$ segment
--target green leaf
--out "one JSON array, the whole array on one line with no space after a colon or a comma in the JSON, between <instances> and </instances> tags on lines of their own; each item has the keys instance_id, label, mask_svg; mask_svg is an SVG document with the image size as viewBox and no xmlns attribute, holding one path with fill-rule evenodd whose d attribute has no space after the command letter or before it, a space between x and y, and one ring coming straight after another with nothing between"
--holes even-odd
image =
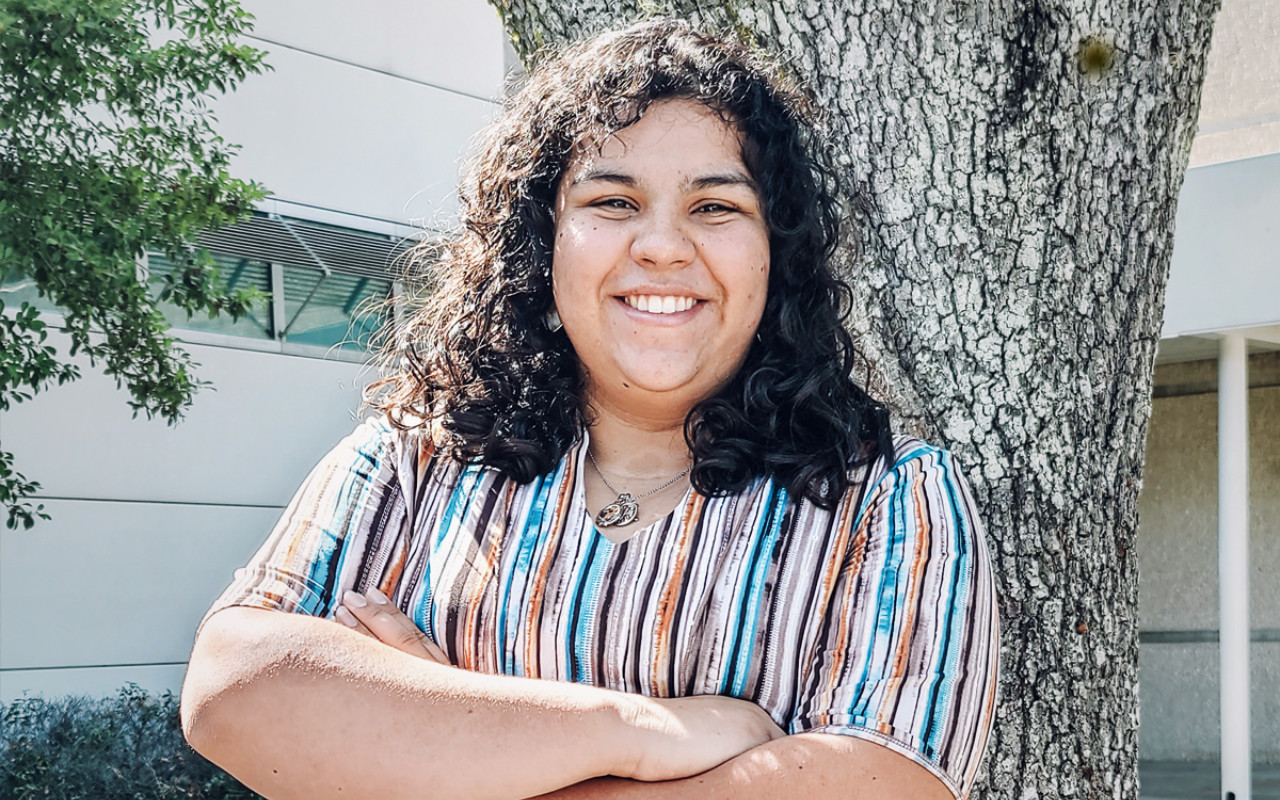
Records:
<instances>
[{"instance_id":1,"label":"green leaf","mask_svg":"<svg viewBox=\"0 0 1280 800\"><path fill-rule=\"evenodd\" d=\"M61 309L70 344L63 355L44 342L48 332L32 306L0 311L0 410L27 400L52 385L76 379L80 372L62 359L81 353L128 391L134 412L178 422L202 383L193 377L194 363L174 343L149 291L136 278L136 260L150 248L170 254L189 253L199 231L232 223L246 216L265 193L261 185L232 178L226 169L235 148L216 135L208 109L218 94L267 69L263 52L238 43L253 21L233 0L0 0L0 255L5 283L24 282ZM227 291L208 260L197 259L170 296L191 314L242 314L251 300ZM32 524L44 515L25 501L38 486L12 471L10 458L0 479L0 498L11 526ZM169 41L152 42L151 30L170 31Z\"/></svg>"}]
</instances>

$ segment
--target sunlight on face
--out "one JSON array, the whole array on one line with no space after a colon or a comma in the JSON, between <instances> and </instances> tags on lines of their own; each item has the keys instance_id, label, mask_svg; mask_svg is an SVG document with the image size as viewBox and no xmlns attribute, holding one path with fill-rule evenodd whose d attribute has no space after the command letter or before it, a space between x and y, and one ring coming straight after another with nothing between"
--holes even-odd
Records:
<instances>
[{"instance_id":1,"label":"sunlight on face","mask_svg":"<svg viewBox=\"0 0 1280 800\"><path fill-rule=\"evenodd\" d=\"M638 122L609 138L598 151L577 156L566 170L557 192L553 277L555 304L587 377L589 399L623 404L645 403L687 408L716 392L739 368L751 343L765 306L770 258L769 235L758 190L742 158L739 134L701 103L684 99L655 102Z\"/></svg>"}]
</instances>

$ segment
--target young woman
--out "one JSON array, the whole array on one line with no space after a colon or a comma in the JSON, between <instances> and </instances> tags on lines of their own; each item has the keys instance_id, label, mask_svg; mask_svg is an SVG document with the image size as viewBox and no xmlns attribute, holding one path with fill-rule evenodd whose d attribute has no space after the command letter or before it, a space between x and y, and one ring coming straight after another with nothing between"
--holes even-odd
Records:
<instances>
[{"instance_id":1,"label":"young woman","mask_svg":"<svg viewBox=\"0 0 1280 800\"><path fill-rule=\"evenodd\" d=\"M462 187L462 228L438 254L428 303L400 333L369 419L313 470L262 549L209 613L196 642L183 695L183 722L192 745L270 798L765 797L943 798L964 796L977 772L993 714L998 630L988 557L965 482L948 453L910 438L890 439L886 413L850 380L853 346L840 321L849 291L830 271L839 214L804 99L760 53L659 20L590 39L543 63L488 133Z\"/></svg>"}]
</instances>

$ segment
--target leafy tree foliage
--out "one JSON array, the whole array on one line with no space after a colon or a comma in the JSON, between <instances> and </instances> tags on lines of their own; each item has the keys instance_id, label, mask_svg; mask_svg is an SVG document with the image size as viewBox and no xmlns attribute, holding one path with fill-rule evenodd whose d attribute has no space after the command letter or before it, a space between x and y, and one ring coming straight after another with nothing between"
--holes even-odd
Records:
<instances>
[{"instance_id":1,"label":"leafy tree foliage","mask_svg":"<svg viewBox=\"0 0 1280 800\"><path fill-rule=\"evenodd\" d=\"M154 303L161 298L190 313L243 315L257 298L251 291L227 293L209 255L191 245L199 230L228 224L247 214L263 193L261 186L231 178L227 168L234 149L215 133L209 101L265 67L262 52L239 43L238 36L249 29L253 18L233 0L0 0L0 277L7 286L27 285L61 308L71 346L63 355L47 342L48 333L31 304L8 309L0 292L0 412L53 384L78 378L78 367L62 359L82 353L129 391L132 410L177 422L203 382L193 376L194 363L166 333L168 326ZM7 510L9 527L31 527L44 508L25 501L40 486L14 471L12 454L0 452L0 501ZM185 267L151 289L138 276L138 261L150 247Z\"/></svg>"}]
</instances>

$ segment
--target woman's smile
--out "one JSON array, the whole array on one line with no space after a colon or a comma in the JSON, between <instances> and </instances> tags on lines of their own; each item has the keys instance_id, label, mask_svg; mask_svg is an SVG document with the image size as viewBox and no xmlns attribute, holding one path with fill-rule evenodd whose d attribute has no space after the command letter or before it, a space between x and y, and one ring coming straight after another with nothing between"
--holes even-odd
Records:
<instances>
[{"instance_id":1,"label":"woman's smile","mask_svg":"<svg viewBox=\"0 0 1280 800\"><path fill-rule=\"evenodd\" d=\"M637 402L662 405L677 417L716 391L737 371L750 345L764 309L769 277L769 236L757 187L742 159L739 133L706 106L689 100L666 100L652 104L639 121L574 159L563 176L557 196L553 280L556 307L584 371L591 400L622 390Z\"/></svg>"},{"instance_id":2,"label":"woman's smile","mask_svg":"<svg viewBox=\"0 0 1280 800\"><path fill-rule=\"evenodd\" d=\"M699 301L694 297L650 294L648 295L626 295L619 298L630 307L642 312L650 314L669 315L690 311Z\"/></svg>"}]
</instances>

